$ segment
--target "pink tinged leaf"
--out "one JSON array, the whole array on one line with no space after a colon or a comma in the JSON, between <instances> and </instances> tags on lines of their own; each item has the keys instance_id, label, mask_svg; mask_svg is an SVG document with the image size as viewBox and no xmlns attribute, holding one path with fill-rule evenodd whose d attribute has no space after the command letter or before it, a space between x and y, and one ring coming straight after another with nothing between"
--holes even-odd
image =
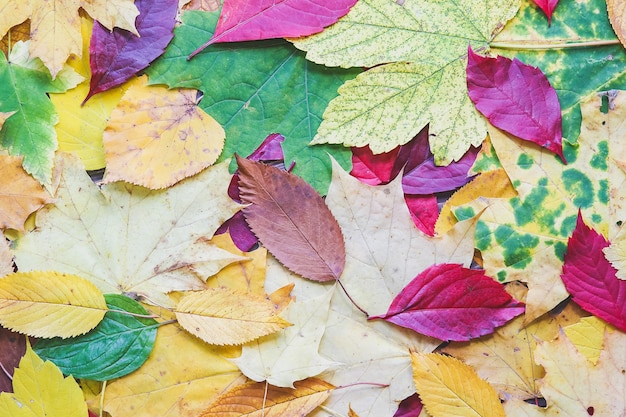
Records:
<instances>
[{"instance_id":1,"label":"pink tinged leaf","mask_svg":"<svg viewBox=\"0 0 626 417\"><path fill-rule=\"evenodd\" d=\"M414 394L408 397L401 401L397 411L396 412L393 417L419 417L422 411L423 405L419 396L416 392Z\"/></svg>"},{"instance_id":2,"label":"pink tinged leaf","mask_svg":"<svg viewBox=\"0 0 626 417\"><path fill-rule=\"evenodd\" d=\"M140 13L135 22L139 37L127 31L117 28L111 32L99 23L94 22L90 46L90 65L91 71L90 90L84 102L96 94L110 89L124 83L138 72L146 68L154 60L163 53L166 47L173 37L173 31L175 24L178 4L178 0L136 0L135 4Z\"/></svg>"},{"instance_id":3,"label":"pink tinged leaf","mask_svg":"<svg viewBox=\"0 0 626 417\"><path fill-rule=\"evenodd\" d=\"M467 84L469 96L477 108L494 126L520 138L533 142L557 154L563 162L567 163L562 152L562 129L560 105L556 92L540 69L527 65L516 59L511 60L501 56L491 58L477 55L468 47Z\"/></svg>"},{"instance_id":4,"label":"pink tinged leaf","mask_svg":"<svg viewBox=\"0 0 626 417\"><path fill-rule=\"evenodd\" d=\"M274 133L267 136L265 140L246 158L255 161L284 161L284 156L282 148L282 144L285 138L280 134Z\"/></svg>"},{"instance_id":5,"label":"pink tinged leaf","mask_svg":"<svg viewBox=\"0 0 626 417\"><path fill-rule=\"evenodd\" d=\"M190 58L211 44L221 42L234 42L278 38L307 36L321 31L335 22L347 13L357 0L225 0L215 31L211 39L191 54Z\"/></svg>"},{"instance_id":6,"label":"pink tinged leaf","mask_svg":"<svg viewBox=\"0 0 626 417\"><path fill-rule=\"evenodd\" d=\"M536 5L544 12L547 17L549 25L551 24L551 19L553 12L556 7L558 3L558 0L533 0Z\"/></svg>"},{"instance_id":7,"label":"pink tinged leaf","mask_svg":"<svg viewBox=\"0 0 626 417\"><path fill-rule=\"evenodd\" d=\"M286 267L294 272L314 281L328 281L338 279L344 269L345 261L345 247L340 227L321 197L313 187L300 178L281 169L245 159L237 156L237 161L239 168L239 189L242 202L250 205L243 209L246 220L254 233L268 250Z\"/></svg>"},{"instance_id":8,"label":"pink tinged leaf","mask_svg":"<svg viewBox=\"0 0 626 417\"><path fill-rule=\"evenodd\" d=\"M384 315L370 317L370 319L379 318L413 330L419 333L442 340L465 341L491 333L498 327L524 312L524 304L515 300L505 291L503 286L484 274L482 270L467 269L458 264L440 264L429 267L410 282L393 300L388 312Z\"/></svg>"},{"instance_id":9,"label":"pink tinged leaf","mask_svg":"<svg viewBox=\"0 0 626 417\"><path fill-rule=\"evenodd\" d=\"M247 252L253 249L257 245L258 241L257 237L253 234L245 220L243 212L239 211L218 228L215 233L217 235L228 232L236 247L243 252Z\"/></svg>"},{"instance_id":10,"label":"pink tinged leaf","mask_svg":"<svg viewBox=\"0 0 626 417\"><path fill-rule=\"evenodd\" d=\"M435 230L435 226L439 213L437 198L433 194L427 195L413 195L405 194L404 197L412 219L415 225L425 234L429 236L434 236Z\"/></svg>"},{"instance_id":11,"label":"pink tinged leaf","mask_svg":"<svg viewBox=\"0 0 626 417\"><path fill-rule=\"evenodd\" d=\"M567 250L564 259L563 271L561 277L567 290L572 296L573 301L589 312L617 327L622 331L626 331L626 282L617 278L615 269L605 257L602 250L610 244L603 236L587 226L584 222L579 211L576 227L568 242Z\"/></svg>"}]
</instances>

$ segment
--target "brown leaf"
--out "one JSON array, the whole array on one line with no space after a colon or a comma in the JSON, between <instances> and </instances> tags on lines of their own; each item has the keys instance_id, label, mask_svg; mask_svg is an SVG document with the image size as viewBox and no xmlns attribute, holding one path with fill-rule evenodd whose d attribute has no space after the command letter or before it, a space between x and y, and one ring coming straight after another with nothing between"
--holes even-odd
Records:
<instances>
[{"instance_id":1,"label":"brown leaf","mask_svg":"<svg viewBox=\"0 0 626 417\"><path fill-rule=\"evenodd\" d=\"M340 227L321 197L310 185L300 178L283 170L237 157L239 168L239 186L242 203L252 204L244 209L246 219L252 230L263 244L284 266L306 278L317 281L330 281L339 278L345 265L345 247Z\"/></svg>"},{"instance_id":2,"label":"brown leaf","mask_svg":"<svg viewBox=\"0 0 626 417\"><path fill-rule=\"evenodd\" d=\"M14 368L17 367L21 358L24 354L26 350L25 336L11 331L7 329L0 327L0 364L2 367L0 370L0 392L13 392L12 381L7 374L13 375Z\"/></svg>"}]
</instances>

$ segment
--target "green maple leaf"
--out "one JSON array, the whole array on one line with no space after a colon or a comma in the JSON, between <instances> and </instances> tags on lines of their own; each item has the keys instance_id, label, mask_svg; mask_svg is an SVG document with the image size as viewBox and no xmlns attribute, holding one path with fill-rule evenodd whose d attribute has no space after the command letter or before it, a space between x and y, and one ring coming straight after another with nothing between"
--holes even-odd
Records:
<instances>
[{"instance_id":1,"label":"green maple leaf","mask_svg":"<svg viewBox=\"0 0 626 417\"><path fill-rule=\"evenodd\" d=\"M332 154L344 168L349 169L351 158L349 150L336 146L309 146L321 121L322 114L329 101L337 95L337 88L346 80L355 76L361 70L330 69L307 62L303 54L286 41L280 40L246 43L212 45L188 62L187 56L199 46L204 39L210 38L217 22L218 13L188 12L183 15L183 24L175 30L175 37L163 56L147 70L151 84L166 84L171 87L197 88L205 93L200 106L223 126L226 132L226 143L220 160L226 159L236 152L242 155L249 155L270 133L281 133L285 138L283 145L286 163L296 162L293 172L302 177L324 195L330 182L331 164L327 153Z\"/></svg>"},{"instance_id":2,"label":"green maple leaf","mask_svg":"<svg viewBox=\"0 0 626 417\"><path fill-rule=\"evenodd\" d=\"M407 142L430 122L430 144L437 163L446 164L459 159L471 145L478 146L486 135L485 124L466 94L465 71L468 44L475 50L488 48L493 36L516 12L519 6L518 0L486 0L446 1L434 0L394 2L387 0L361 0L339 21L319 34L293 42L296 46L307 51L307 59L330 66L353 67L386 64L365 72L340 88L340 97L331 102L323 117L323 121L313 142L361 146L368 144L375 153L385 152Z\"/></svg>"}]
</instances>

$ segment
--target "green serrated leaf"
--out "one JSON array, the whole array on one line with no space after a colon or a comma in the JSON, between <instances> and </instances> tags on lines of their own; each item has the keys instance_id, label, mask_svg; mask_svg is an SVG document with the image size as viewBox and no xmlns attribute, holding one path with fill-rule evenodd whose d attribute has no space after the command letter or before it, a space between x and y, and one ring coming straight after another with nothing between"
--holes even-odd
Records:
<instances>
[{"instance_id":1,"label":"green serrated leaf","mask_svg":"<svg viewBox=\"0 0 626 417\"><path fill-rule=\"evenodd\" d=\"M466 57L469 44L474 50L486 49L493 36L507 20L513 17L519 6L518 0L423 1L409 0L400 3L387 0L362 0L355 5L347 15L321 33L294 41L297 47L307 51L307 59L330 66L372 66L389 63L394 63L374 68L342 86L339 97L331 102L313 143L329 143L347 146L363 146L367 143L375 153L382 153L406 143L430 121L430 145L437 164L444 165L461 158L471 145L477 146L485 137L485 125L467 95L465 76Z\"/></svg>"},{"instance_id":2,"label":"green serrated leaf","mask_svg":"<svg viewBox=\"0 0 626 417\"><path fill-rule=\"evenodd\" d=\"M581 117L580 103L589 99L600 91L626 88L626 52L615 35L608 19L606 4L603 0L561 0L552 20L552 24L548 26L544 18L531 1L525 0L518 14L492 42L492 53L517 58L527 64L538 67L544 72L559 96L563 118L563 137L571 143L576 143L580 133ZM525 47L546 49L524 49Z\"/></svg>"},{"instance_id":3,"label":"green serrated leaf","mask_svg":"<svg viewBox=\"0 0 626 417\"><path fill-rule=\"evenodd\" d=\"M330 182L331 172L328 154L332 154L346 170L350 168L351 158L349 150L335 146L308 146L319 126L323 112L329 101L337 95L337 88L346 80L354 77L361 70L350 70L330 69L307 62L302 53L283 40L276 40L248 43L212 45L189 62L186 57L205 39L210 38L217 21L218 13L186 12L183 16L184 24L176 29L174 39L162 57L147 70L151 84L166 84L171 87L197 88L205 93L199 106L223 125L226 132L225 147L220 160L228 158L236 152L242 155L249 155L270 133L281 133L285 138L283 145L286 163L296 162L293 173L301 176L324 195Z\"/></svg>"},{"instance_id":4,"label":"green serrated leaf","mask_svg":"<svg viewBox=\"0 0 626 417\"><path fill-rule=\"evenodd\" d=\"M140 367L147 359L153 348L159 324L153 319L136 317L121 313L117 313L112 310L124 311L136 314L145 315L149 314L139 303L123 295L109 294L104 296L109 310L100 324L87 334L78 337L65 339L58 338L48 339L41 339L34 347L35 352L44 360L49 360L57 365L66 376L70 374L77 378L83 378L100 381L109 380L127 375Z\"/></svg>"},{"instance_id":5,"label":"green serrated leaf","mask_svg":"<svg viewBox=\"0 0 626 417\"><path fill-rule=\"evenodd\" d=\"M42 183L50 184L54 153L57 147L57 139L54 126L59 120L52 104L46 93L54 91L58 91L58 87L53 84L49 73L22 67L8 62L4 54L0 54L0 112L16 112L5 121L0 132L0 146L9 151L10 154L24 157L23 164L25 170Z\"/></svg>"}]
</instances>

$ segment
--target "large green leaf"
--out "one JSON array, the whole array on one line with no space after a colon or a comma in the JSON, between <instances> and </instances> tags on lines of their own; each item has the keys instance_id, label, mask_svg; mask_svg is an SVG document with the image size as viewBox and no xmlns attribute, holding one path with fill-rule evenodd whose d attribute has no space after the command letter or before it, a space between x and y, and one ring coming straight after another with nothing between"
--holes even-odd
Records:
<instances>
[{"instance_id":1,"label":"large green leaf","mask_svg":"<svg viewBox=\"0 0 626 417\"><path fill-rule=\"evenodd\" d=\"M79 337L62 339L61 338L41 339L34 347L35 352L44 360L49 360L57 365L64 374L80 378L102 381L117 378L128 374L139 368L147 359L153 348L159 324L153 319L137 317L113 311L114 310L123 311L141 315L149 314L139 303L125 296L114 294L109 294L105 296L109 310L98 326L88 333Z\"/></svg>"},{"instance_id":2,"label":"large green leaf","mask_svg":"<svg viewBox=\"0 0 626 417\"><path fill-rule=\"evenodd\" d=\"M220 160L226 159L236 152L244 156L250 154L270 133L281 133L285 138L283 145L286 162L296 161L294 173L301 176L321 193L325 193L330 181L331 166L328 153L332 154L346 170L350 167L350 151L338 146L309 146L321 121L322 114L329 101L337 95L337 88L346 80L354 77L360 70L329 69L306 61L303 54L286 41L280 40L246 43L212 45L191 60L186 57L199 46L203 40L210 38L217 21L218 13L188 12L183 15L184 24L176 29L174 39L163 56L147 69L151 84L166 84L171 87L187 87L199 89L205 93L200 106L223 126L226 132L226 143Z\"/></svg>"},{"instance_id":3,"label":"large green leaf","mask_svg":"<svg viewBox=\"0 0 626 417\"><path fill-rule=\"evenodd\" d=\"M296 46L307 51L307 59L330 66L373 66L390 63L363 73L354 81L347 82L340 90L340 96L334 100L324 114L323 121L313 143L342 144L346 146L362 146L368 143L375 153L388 151L408 141L430 122L430 144L437 164L447 164L462 157L471 145L479 145L486 133L484 122L466 95L465 72L467 49L470 44L474 50L486 49L495 33L514 15L519 6L519 0L467 0L463 1L409 0L398 2L387 0L361 0L339 21L319 34L293 41Z\"/></svg>"},{"instance_id":4,"label":"large green leaf","mask_svg":"<svg viewBox=\"0 0 626 417\"><path fill-rule=\"evenodd\" d=\"M606 4L604 0L561 0L552 20L552 24L548 26L540 11L529 0L525 0L518 14L491 43L493 53L517 58L527 64L539 67L546 75L559 96L563 117L563 137L571 143L575 143L580 133L581 115L580 104L601 91L605 90L626 88L626 53L615 35L608 19Z\"/></svg>"}]
</instances>

